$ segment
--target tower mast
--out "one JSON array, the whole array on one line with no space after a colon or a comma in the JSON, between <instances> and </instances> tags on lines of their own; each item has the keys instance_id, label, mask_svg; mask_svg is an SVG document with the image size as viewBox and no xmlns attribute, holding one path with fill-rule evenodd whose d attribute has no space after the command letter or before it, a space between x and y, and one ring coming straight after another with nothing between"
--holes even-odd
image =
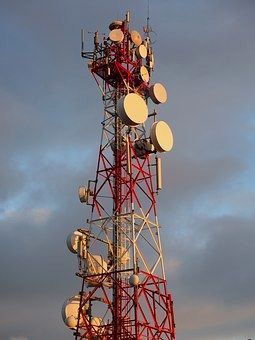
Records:
<instances>
[{"instance_id":1,"label":"tower mast","mask_svg":"<svg viewBox=\"0 0 255 340\"><path fill-rule=\"evenodd\" d=\"M76 275L82 279L81 291L66 301L62 309L62 315L65 323L73 332L75 339L102 339L106 340L131 339L175 339L175 329L172 297L167 288L157 212L156 195L162 188L161 159L158 155L171 150L174 141L171 130L167 123L159 119L155 109L150 113L148 108L149 102L156 106L167 101L167 91L161 83L149 84L154 65L154 57L150 39L149 14L144 39L137 31L129 29L130 15L128 11L124 20L115 20L109 25L109 37L102 37L98 31L94 33L94 51L85 51L84 33L82 29L82 58L88 59L88 67L100 90L104 106L104 115L102 123L102 132L95 179L89 180L87 186L79 187L79 200L91 207L91 214L84 227L80 227L67 237L67 246L71 252L77 254L78 268Z\"/></svg>"}]
</instances>

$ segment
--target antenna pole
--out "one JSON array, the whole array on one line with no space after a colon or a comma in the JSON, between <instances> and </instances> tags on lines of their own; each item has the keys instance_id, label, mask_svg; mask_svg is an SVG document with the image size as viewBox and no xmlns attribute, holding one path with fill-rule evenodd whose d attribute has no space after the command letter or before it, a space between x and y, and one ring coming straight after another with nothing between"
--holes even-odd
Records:
<instances>
[{"instance_id":1,"label":"antenna pole","mask_svg":"<svg viewBox=\"0 0 255 340\"><path fill-rule=\"evenodd\" d=\"M84 29L81 29L81 53L85 52L84 51L84 46L85 36Z\"/></svg>"}]
</instances>

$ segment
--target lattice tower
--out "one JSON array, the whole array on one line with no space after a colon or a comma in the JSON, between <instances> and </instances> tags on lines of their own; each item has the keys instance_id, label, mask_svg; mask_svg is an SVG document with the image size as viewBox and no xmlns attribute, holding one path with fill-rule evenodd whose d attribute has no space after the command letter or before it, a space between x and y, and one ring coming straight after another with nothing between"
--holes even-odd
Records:
<instances>
[{"instance_id":1,"label":"lattice tower","mask_svg":"<svg viewBox=\"0 0 255 340\"><path fill-rule=\"evenodd\" d=\"M150 85L150 81L154 67L154 58L149 25L145 28L143 37L136 31L130 29L130 14L127 12L125 20L114 20L109 27L109 37L102 36L96 31L94 35L94 49L90 52L84 50L84 33L82 29L82 57L88 60L88 67L100 90L104 106L101 138L95 180L88 180L88 185L79 187L79 197L81 202L91 206L91 213L84 227L79 228L67 237L68 248L78 256L78 270L76 275L82 279L81 291L63 304L62 313L64 321L69 328L74 330L75 339L175 339L175 329L172 297L167 288L160 234L160 226L157 214L156 196L162 187L160 153L171 150L173 143L172 132L165 122L159 120L156 109L149 113L148 104L162 105L167 99L167 94L163 85L159 83Z\"/></svg>"}]
</instances>

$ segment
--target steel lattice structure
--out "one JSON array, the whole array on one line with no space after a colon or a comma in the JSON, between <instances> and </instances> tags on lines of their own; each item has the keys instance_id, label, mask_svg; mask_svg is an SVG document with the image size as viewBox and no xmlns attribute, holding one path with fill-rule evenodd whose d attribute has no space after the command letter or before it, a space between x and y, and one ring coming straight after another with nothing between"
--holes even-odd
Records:
<instances>
[{"instance_id":1,"label":"steel lattice structure","mask_svg":"<svg viewBox=\"0 0 255 340\"><path fill-rule=\"evenodd\" d=\"M65 304L64 309L72 304L76 310L65 322L74 332L75 339L175 339L175 329L172 296L167 290L162 249L160 237L160 227L157 214L156 194L161 187L159 170L160 160L148 137L148 131L158 116L154 109L146 123L133 126L125 125L118 113L118 104L121 98L130 93L138 94L148 105L150 81L143 81L140 71L144 63L150 77L154 65L149 26L145 30L143 43L148 51L146 58L137 57L136 53L139 43L133 38L129 26L129 13L127 13L126 20L112 22L112 28L122 32L121 41L103 37L101 43L99 32L94 33L94 50L90 52L85 51L82 38L82 57L88 60L89 69L101 92L104 106L104 117L102 123L102 132L95 179L89 181L87 187L81 187L79 192L81 201L91 206L91 215L87 222L87 227L78 229L69 239L69 249L77 253L79 270L76 274L82 281L82 287L79 294Z\"/></svg>"}]
</instances>

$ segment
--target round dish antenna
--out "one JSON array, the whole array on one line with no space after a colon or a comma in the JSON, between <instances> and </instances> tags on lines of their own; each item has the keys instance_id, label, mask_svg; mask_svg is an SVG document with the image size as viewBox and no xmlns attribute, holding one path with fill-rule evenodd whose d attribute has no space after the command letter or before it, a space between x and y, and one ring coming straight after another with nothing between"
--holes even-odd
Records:
<instances>
[{"instance_id":1,"label":"round dish antenna","mask_svg":"<svg viewBox=\"0 0 255 340\"><path fill-rule=\"evenodd\" d=\"M67 326L68 327L72 329L75 329L77 325L79 308L80 302L80 295L76 295L70 298L65 301L62 307L62 318L64 322ZM87 309L87 305L83 308L86 310ZM79 321L83 323L83 321L81 320Z\"/></svg>"},{"instance_id":2,"label":"round dish antenna","mask_svg":"<svg viewBox=\"0 0 255 340\"><path fill-rule=\"evenodd\" d=\"M119 43L123 41L124 37L124 35L122 31L120 30L122 29L114 29L110 31L109 36L110 40L115 43Z\"/></svg>"},{"instance_id":3,"label":"round dish antenna","mask_svg":"<svg viewBox=\"0 0 255 340\"><path fill-rule=\"evenodd\" d=\"M167 100L167 92L164 86L160 83L156 83L150 87L149 91L149 95L152 100L155 104L165 103Z\"/></svg>"},{"instance_id":4,"label":"round dish antenna","mask_svg":"<svg viewBox=\"0 0 255 340\"><path fill-rule=\"evenodd\" d=\"M138 286L140 279L139 281L139 276L136 274L134 274L130 276L129 280L129 284L132 286Z\"/></svg>"},{"instance_id":5,"label":"round dish antenna","mask_svg":"<svg viewBox=\"0 0 255 340\"><path fill-rule=\"evenodd\" d=\"M137 46L141 45L142 44L142 40L141 36L139 32L135 30L132 30L130 33L130 37L132 42Z\"/></svg>"},{"instance_id":6,"label":"round dish antenna","mask_svg":"<svg viewBox=\"0 0 255 340\"><path fill-rule=\"evenodd\" d=\"M109 29L112 30L120 28L123 24L123 21L119 20L117 20L113 21L109 26Z\"/></svg>"},{"instance_id":7,"label":"round dish antenna","mask_svg":"<svg viewBox=\"0 0 255 340\"><path fill-rule=\"evenodd\" d=\"M141 66L140 69L140 76L141 80L147 83L149 82L150 78L149 73L146 67L145 66Z\"/></svg>"},{"instance_id":8,"label":"round dish antenna","mask_svg":"<svg viewBox=\"0 0 255 340\"><path fill-rule=\"evenodd\" d=\"M67 245L67 246L70 251L71 252L75 254L79 251L79 247L81 246L81 240L84 240L85 242L85 235L78 231L74 231L73 233L69 234L66 241Z\"/></svg>"},{"instance_id":9,"label":"round dish antenna","mask_svg":"<svg viewBox=\"0 0 255 340\"><path fill-rule=\"evenodd\" d=\"M136 56L139 58L146 58L147 56L147 49L145 45L143 44L142 44L136 48Z\"/></svg>"},{"instance_id":10,"label":"round dish antenna","mask_svg":"<svg viewBox=\"0 0 255 340\"><path fill-rule=\"evenodd\" d=\"M173 135L171 130L167 123L163 121L157 121L159 122L154 122L151 128L150 137L151 140L157 152L164 152L169 151L172 149L173 145Z\"/></svg>"},{"instance_id":11,"label":"round dish antenna","mask_svg":"<svg viewBox=\"0 0 255 340\"><path fill-rule=\"evenodd\" d=\"M92 193L88 188L84 186L80 186L78 189L78 193L79 199L81 203L87 203L89 198L92 194Z\"/></svg>"},{"instance_id":12,"label":"round dish antenna","mask_svg":"<svg viewBox=\"0 0 255 340\"><path fill-rule=\"evenodd\" d=\"M118 100L117 105L117 112L122 121L125 125L132 126L136 126L145 122L148 116L148 109L147 105L145 101L142 97L137 94L133 93L131 93L124 96Z\"/></svg>"}]
</instances>

